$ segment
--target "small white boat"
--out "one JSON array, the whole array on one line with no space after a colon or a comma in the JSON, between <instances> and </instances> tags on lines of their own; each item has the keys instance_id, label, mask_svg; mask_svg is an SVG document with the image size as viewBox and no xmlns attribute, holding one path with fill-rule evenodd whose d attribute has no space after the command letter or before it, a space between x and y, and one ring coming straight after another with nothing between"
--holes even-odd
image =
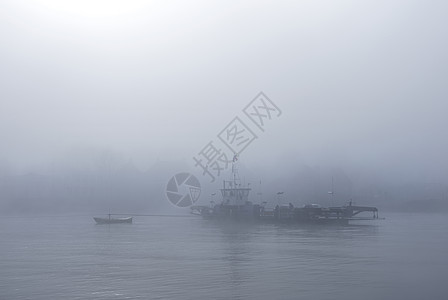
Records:
<instances>
[{"instance_id":1,"label":"small white boat","mask_svg":"<svg viewBox=\"0 0 448 300\"><path fill-rule=\"evenodd\" d=\"M111 218L111 214L109 214L107 218L94 217L95 222L98 224L108 224L125 223L132 223L132 217L120 218Z\"/></svg>"}]
</instances>

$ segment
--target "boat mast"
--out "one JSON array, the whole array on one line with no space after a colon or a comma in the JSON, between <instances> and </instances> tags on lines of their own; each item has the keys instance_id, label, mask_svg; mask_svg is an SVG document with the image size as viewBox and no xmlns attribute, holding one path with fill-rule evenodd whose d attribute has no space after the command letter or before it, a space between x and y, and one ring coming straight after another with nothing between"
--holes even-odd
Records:
<instances>
[{"instance_id":1,"label":"boat mast","mask_svg":"<svg viewBox=\"0 0 448 300\"><path fill-rule=\"evenodd\" d=\"M331 176L331 203L334 204L334 178L335 177Z\"/></svg>"},{"instance_id":2,"label":"boat mast","mask_svg":"<svg viewBox=\"0 0 448 300\"><path fill-rule=\"evenodd\" d=\"M237 205L239 199L238 198L237 184L237 180L239 181L238 171L236 167L236 163L238 159L238 155L239 154L235 153L232 162L232 166L233 184L233 197L234 205Z\"/></svg>"},{"instance_id":3,"label":"boat mast","mask_svg":"<svg viewBox=\"0 0 448 300\"><path fill-rule=\"evenodd\" d=\"M330 191L327 193L331 195L331 201L330 205L334 205L334 178L332 175L331 191Z\"/></svg>"}]
</instances>

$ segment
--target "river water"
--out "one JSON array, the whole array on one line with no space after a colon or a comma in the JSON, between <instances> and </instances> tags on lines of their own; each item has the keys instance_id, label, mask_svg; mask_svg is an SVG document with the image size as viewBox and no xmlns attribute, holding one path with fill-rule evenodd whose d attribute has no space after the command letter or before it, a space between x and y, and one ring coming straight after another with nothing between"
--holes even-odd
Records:
<instances>
[{"instance_id":1,"label":"river water","mask_svg":"<svg viewBox=\"0 0 448 300\"><path fill-rule=\"evenodd\" d=\"M7 217L0 220L0 300L32 299L257 299L448 299L448 216L440 214L382 214L386 219L349 226L301 226L293 225L216 223L196 217L134 217L134 224L95 225L91 216L41 217Z\"/></svg>"}]
</instances>

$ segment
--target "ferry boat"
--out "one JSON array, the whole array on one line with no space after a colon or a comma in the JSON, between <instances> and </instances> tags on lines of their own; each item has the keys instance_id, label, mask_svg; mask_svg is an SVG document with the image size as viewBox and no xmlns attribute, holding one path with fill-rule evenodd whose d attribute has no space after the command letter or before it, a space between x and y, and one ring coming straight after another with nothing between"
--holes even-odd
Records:
<instances>
[{"instance_id":1,"label":"ferry boat","mask_svg":"<svg viewBox=\"0 0 448 300\"><path fill-rule=\"evenodd\" d=\"M323 207L317 204L308 204L301 207L295 207L290 203L287 205L276 205L275 208L268 209L265 202L258 204L252 203L249 199L250 187L242 185L234 162L232 165L232 180L223 180L223 188L221 189L222 203L209 206L190 206L191 213L202 216L204 219L223 220L227 219L245 221L276 222L303 223L326 224L338 224L347 225L350 221L359 220L373 220L378 219L378 211L377 207L352 205L351 200L347 206L333 207Z\"/></svg>"}]
</instances>

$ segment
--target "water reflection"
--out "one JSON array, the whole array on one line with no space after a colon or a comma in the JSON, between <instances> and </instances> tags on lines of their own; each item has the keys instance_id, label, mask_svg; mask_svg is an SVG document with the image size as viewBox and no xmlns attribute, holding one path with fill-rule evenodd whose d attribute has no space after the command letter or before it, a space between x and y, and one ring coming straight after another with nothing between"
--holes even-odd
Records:
<instances>
[{"instance_id":1,"label":"water reflection","mask_svg":"<svg viewBox=\"0 0 448 300\"><path fill-rule=\"evenodd\" d=\"M448 243L442 238L448 227L447 216L397 216L377 223L345 226L309 226L286 224L217 223L197 218L155 218L139 219L131 226L95 226L90 219L44 219L0 221L0 252L3 258L0 262L0 290L7 299L47 299L65 295L71 299L101 299L105 297L157 299L295 299L299 298L322 299L422 299L427 295L434 299L448 292L443 281L448 275L446 267Z\"/></svg>"}]
</instances>

